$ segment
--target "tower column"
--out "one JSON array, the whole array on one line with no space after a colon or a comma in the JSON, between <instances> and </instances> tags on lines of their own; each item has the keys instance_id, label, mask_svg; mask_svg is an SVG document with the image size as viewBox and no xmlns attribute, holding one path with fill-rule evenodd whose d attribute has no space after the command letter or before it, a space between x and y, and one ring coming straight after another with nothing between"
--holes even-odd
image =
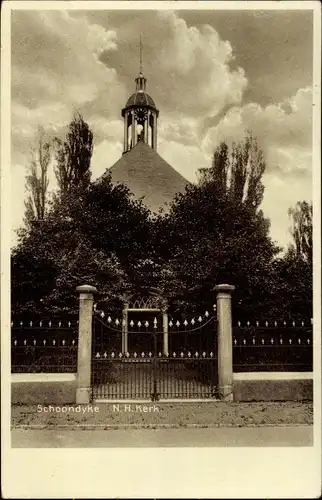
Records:
<instances>
[{"instance_id":1,"label":"tower column","mask_svg":"<svg viewBox=\"0 0 322 500\"><path fill-rule=\"evenodd\" d=\"M157 117L155 113L153 113L153 119L152 136L152 147L156 152L157 148Z\"/></svg>"},{"instance_id":2,"label":"tower column","mask_svg":"<svg viewBox=\"0 0 322 500\"><path fill-rule=\"evenodd\" d=\"M123 151L124 153L127 152L128 148L128 113L126 110L124 120L124 142Z\"/></svg>"},{"instance_id":3,"label":"tower column","mask_svg":"<svg viewBox=\"0 0 322 500\"><path fill-rule=\"evenodd\" d=\"M144 122L144 141L147 145L148 143L148 139L149 123L149 115L150 111L148 109L147 118Z\"/></svg>"},{"instance_id":4,"label":"tower column","mask_svg":"<svg viewBox=\"0 0 322 500\"><path fill-rule=\"evenodd\" d=\"M135 146L136 142L136 126L135 113L133 108L132 113L132 145L132 149Z\"/></svg>"}]
</instances>

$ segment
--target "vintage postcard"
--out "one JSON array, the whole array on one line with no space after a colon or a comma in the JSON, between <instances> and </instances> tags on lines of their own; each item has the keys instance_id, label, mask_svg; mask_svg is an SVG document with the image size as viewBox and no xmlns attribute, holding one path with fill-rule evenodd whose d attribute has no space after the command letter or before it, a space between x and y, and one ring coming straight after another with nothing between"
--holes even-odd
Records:
<instances>
[{"instance_id":1,"label":"vintage postcard","mask_svg":"<svg viewBox=\"0 0 322 500\"><path fill-rule=\"evenodd\" d=\"M8 498L294 498L319 497L321 487L321 284L320 280L321 252L320 220L321 14L319 2L163 2L7 1L2 7L1 276L3 497Z\"/></svg>"}]
</instances>

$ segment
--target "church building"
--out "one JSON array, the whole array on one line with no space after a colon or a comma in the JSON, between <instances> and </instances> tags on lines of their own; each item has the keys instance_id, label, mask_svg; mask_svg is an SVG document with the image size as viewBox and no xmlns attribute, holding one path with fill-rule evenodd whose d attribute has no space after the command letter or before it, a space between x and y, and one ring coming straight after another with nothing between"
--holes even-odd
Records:
<instances>
[{"instance_id":1,"label":"church building","mask_svg":"<svg viewBox=\"0 0 322 500\"><path fill-rule=\"evenodd\" d=\"M146 91L146 84L147 80L143 74L141 61L139 74L135 79L136 88L134 93L130 96L122 110L122 116L124 120L124 129L123 152L122 157L103 175L111 174L112 182L125 184L137 200L142 198L144 202L152 212L157 213L161 207L167 213L170 204L173 200L176 193L184 192L188 181L163 159L157 152L157 139L159 111L150 95Z\"/></svg>"}]
</instances>

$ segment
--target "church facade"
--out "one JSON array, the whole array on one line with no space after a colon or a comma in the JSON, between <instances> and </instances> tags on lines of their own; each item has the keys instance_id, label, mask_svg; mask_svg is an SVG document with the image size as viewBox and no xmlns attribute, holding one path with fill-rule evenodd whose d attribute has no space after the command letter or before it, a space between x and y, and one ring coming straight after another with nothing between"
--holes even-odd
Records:
<instances>
[{"instance_id":1,"label":"church facade","mask_svg":"<svg viewBox=\"0 0 322 500\"><path fill-rule=\"evenodd\" d=\"M111 174L112 182L125 184L130 190L135 199L142 199L145 204L152 212L156 213L161 209L166 213L176 193L183 193L188 181L181 175L157 153L157 137L159 112L152 97L146 91L146 79L141 69L135 80L136 87L134 93L130 96L122 110L122 115L124 122L123 153L121 158L103 175Z\"/></svg>"}]
</instances>

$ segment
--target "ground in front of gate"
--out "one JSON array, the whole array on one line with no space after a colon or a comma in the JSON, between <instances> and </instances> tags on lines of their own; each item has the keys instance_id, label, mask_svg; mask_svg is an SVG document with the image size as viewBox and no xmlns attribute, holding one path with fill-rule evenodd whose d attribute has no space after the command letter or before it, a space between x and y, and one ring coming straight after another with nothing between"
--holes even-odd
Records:
<instances>
[{"instance_id":1,"label":"ground in front of gate","mask_svg":"<svg viewBox=\"0 0 322 500\"><path fill-rule=\"evenodd\" d=\"M238 402L232 403L214 402L186 403L116 402L85 405L13 405L11 412L11 421L12 429L55 429L96 430L131 428L160 428L225 427L293 426L309 426L313 424L313 404L309 402Z\"/></svg>"}]
</instances>

